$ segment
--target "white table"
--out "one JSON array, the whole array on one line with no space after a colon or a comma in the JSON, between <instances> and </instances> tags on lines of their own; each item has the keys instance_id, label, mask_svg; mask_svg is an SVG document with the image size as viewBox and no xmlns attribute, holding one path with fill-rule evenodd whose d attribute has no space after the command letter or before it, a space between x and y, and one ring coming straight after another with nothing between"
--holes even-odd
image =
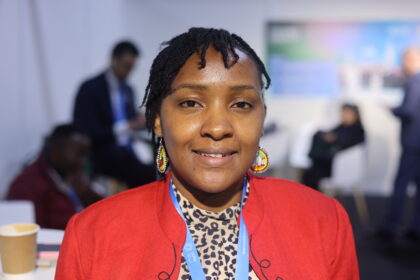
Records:
<instances>
[{"instance_id":1,"label":"white table","mask_svg":"<svg viewBox=\"0 0 420 280\"><path fill-rule=\"evenodd\" d=\"M51 229L46 229L42 228L38 233L37 239L37 243L48 244L61 244L64 235L64 231L63 230Z\"/></svg>"},{"instance_id":2,"label":"white table","mask_svg":"<svg viewBox=\"0 0 420 280\"><path fill-rule=\"evenodd\" d=\"M63 230L47 229L41 229L38 233L37 239L37 243L50 244L61 244L63 238L64 232ZM33 273L25 275L15 276L9 279L24 280L53 280L55 273L55 265L54 267L42 268L37 268ZM0 280L4 280L6 279L2 273L0 275ZM1 264L0 266L0 271L1 273Z\"/></svg>"}]
</instances>

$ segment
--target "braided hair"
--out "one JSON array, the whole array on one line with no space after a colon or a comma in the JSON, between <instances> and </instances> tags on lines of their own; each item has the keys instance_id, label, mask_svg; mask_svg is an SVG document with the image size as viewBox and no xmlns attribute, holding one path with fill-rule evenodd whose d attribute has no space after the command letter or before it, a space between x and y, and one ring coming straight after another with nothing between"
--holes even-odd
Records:
<instances>
[{"instance_id":1,"label":"braided hair","mask_svg":"<svg viewBox=\"0 0 420 280\"><path fill-rule=\"evenodd\" d=\"M162 43L163 48L154 60L150 72L149 80L145 91L145 95L141 106L146 108L146 125L149 131L152 132L153 141L156 152L158 142L154 133L154 123L156 116L159 112L162 101L166 96L170 94L171 86L176 76L189 57L195 53L199 54L201 59L198 66L199 70L206 67L206 55L207 49L211 46L217 51L221 53L225 68L231 68L240 58L234 49L238 49L244 52L255 62L260 78L261 87L266 89L269 87L271 80L262 61L251 47L239 36L222 29L204 28L192 28L187 32L179 35L166 42ZM266 84L262 81L264 76Z\"/></svg>"}]
</instances>

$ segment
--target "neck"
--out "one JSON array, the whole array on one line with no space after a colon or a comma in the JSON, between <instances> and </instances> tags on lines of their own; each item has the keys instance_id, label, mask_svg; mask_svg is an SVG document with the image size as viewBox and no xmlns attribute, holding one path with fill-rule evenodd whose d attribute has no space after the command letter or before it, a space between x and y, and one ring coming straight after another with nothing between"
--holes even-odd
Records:
<instances>
[{"instance_id":1,"label":"neck","mask_svg":"<svg viewBox=\"0 0 420 280\"><path fill-rule=\"evenodd\" d=\"M125 81L125 79L120 79L122 78L118 77L113 67L111 66L109 69L109 73L110 71L111 75L115 80L115 82L120 83L126 82Z\"/></svg>"},{"instance_id":2,"label":"neck","mask_svg":"<svg viewBox=\"0 0 420 280\"><path fill-rule=\"evenodd\" d=\"M57 169L57 164L55 164L54 159L53 161L49 155L47 154L42 155L42 156L49 167L50 168L54 169L62 178L64 178L66 174L61 170L58 167Z\"/></svg>"},{"instance_id":3,"label":"neck","mask_svg":"<svg viewBox=\"0 0 420 280\"><path fill-rule=\"evenodd\" d=\"M178 191L189 201L198 208L214 212L220 212L240 202L242 198L242 192L243 180L226 189L220 192L214 193L210 193L199 189L193 186L187 185L189 184L184 184L180 181L174 176L172 176L173 183L174 183Z\"/></svg>"}]
</instances>

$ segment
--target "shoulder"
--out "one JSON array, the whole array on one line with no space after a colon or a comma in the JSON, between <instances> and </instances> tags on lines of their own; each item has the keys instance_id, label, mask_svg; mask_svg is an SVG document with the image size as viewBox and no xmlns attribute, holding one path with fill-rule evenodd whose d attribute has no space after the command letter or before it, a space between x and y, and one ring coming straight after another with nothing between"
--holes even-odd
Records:
<instances>
[{"instance_id":1,"label":"shoulder","mask_svg":"<svg viewBox=\"0 0 420 280\"><path fill-rule=\"evenodd\" d=\"M52 182L49 177L47 171L45 163L42 160L38 159L28 166L19 173L10 184L8 198L14 198L18 199L23 194L27 195L32 193L41 195L52 188Z\"/></svg>"},{"instance_id":2,"label":"shoulder","mask_svg":"<svg viewBox=\"0 0 420 280\"><path fill-rule=\"evenodd\" d=\"M115 226L125 226L131 223L141 220L145 217L151 217L156 215L155 208L157 189L163 186L160 180L152 183L128 190L97 202L87 208L77 215L75 222L76 227L92 227L102 229L110 225Z\"/></svg>"},{"instance_id":3,"label":"shoulder","mask_svg":"<svg viewBox=\"0 0 420 280\"><path fill-rule=\"evenodd\" d=\"M280 179L255 177L254 180L254 194L258 201L259 207L263 209L264 215L270 222L270 226L274 227L276 232L282 232L286 235L298 235L302 236L307 240L312 240L314 236L331 244L335 242L329 242L344 232L351 231L351 227L347 213L338 201L315 190L298 183Z\"/></svg>"},{"instance_id":4,"label":"shoulder","mask_svg":"<svg viewBox=\"0 0 420 280\"><path fill-rule=\"evenodd\" d=\"M338 203L333 199L313 189L299 183L287 180L267 177L261 177L253 175L252 181L255 186L255 191L259 197L263 200L265 205L272 208L273 211L279 210L286 211L297 211L300 213L306 212L312 214L317 214L322 215L331 211L335 212Z\"/></svg>"},{"instance_id":5,"label":"shoulder","mask_svg":"<svg viewBox=\"0 0 420 280\"><path fill-rule=\"evenodd\" d=\"M417 73L409 78L407 84L409 91L407 92L418 91L420 88L420 73Z\"/></svg>"},{"instance_id":6,"label":"shoulder","mask_svg":"<svg viewBox=\"0 0 420 280\"><path fill-rule=\"evenodd\" d=\"M420 72L418 72L412 76L410 80L414 82L420 83Z\"/></svg>"},{"instance_id":7,"label":"shoulder","mask_svg":"<svg viewBox=\"0 0 420 280\"><path fill-rule=\"evenodd\" d=\"M82 83L80 87L80 91L87 90L89 90L93 88L97 88L99 86L106 86L106 79L105 72L103 72L98 75L90 78L86 80Z\"/></svg>"},{"instance_id":8,"label":"shoulder","mask_svg":"<svg viewBox=\"0 0 420 280\"><path fill-rule=\"evenodd\" d=\"M301 197L307 199L324 200L329 198L317 191L302 184L293 181L277 178L267 177L263 177L252 175L251 181L259 191L267 192L271 194L278 195L285 197Z\"/></svg>"},{"instance_id":9,"label":"shoulder","mask_svg":"<svg viewBox=\"0 0 420 280\"><path fill-rule=\"evenodd\" d=\"M24 184L29 184L32 186L40 184L43 185L48 177L48 173L47 166L44 160L43 160L39 158L25 168L18 174L13 182L13 184L19 185Z\"/></svg>"}]
</instances>

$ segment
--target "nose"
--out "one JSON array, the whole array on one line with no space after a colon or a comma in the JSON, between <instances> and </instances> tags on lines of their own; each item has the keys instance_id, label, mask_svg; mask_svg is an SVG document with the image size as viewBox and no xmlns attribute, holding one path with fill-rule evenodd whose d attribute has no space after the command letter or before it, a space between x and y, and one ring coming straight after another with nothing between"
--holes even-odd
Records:
<instances>
[{"instance_id":1,"label":"nose","mask_svg":"<svg viewBox=\"0 0 420 280\"><path fill-rule=\"evenodd\" d=\"M203 124L201 128L201 137L208 137L216 141L219 141L225 138L233 137L233 131L234 131L231 120L228 113L226 109L222 108L214 108L209 110L208 110L207 114L203 117L205 118Z\"/></svg>"}]
</instances>

